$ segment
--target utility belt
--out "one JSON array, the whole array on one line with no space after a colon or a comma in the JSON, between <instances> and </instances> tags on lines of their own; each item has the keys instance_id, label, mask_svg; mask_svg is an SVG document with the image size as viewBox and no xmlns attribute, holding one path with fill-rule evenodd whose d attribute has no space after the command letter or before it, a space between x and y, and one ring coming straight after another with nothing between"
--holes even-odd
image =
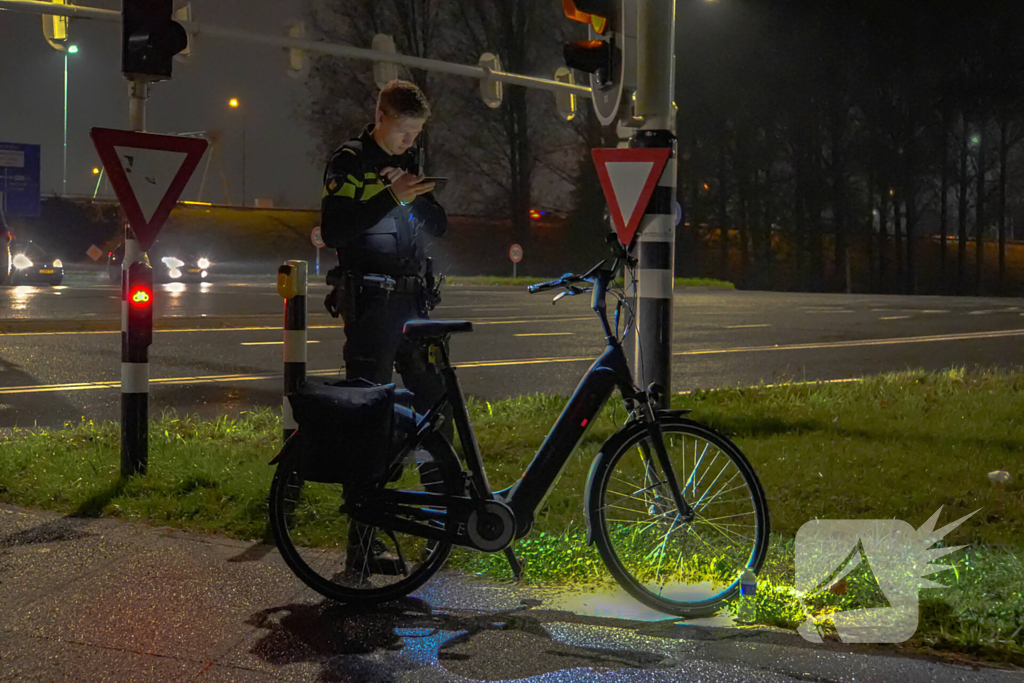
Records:
<instances>
[{"instance_id":1,"label":"utility belt","mask_svg":"<svg viewBox=\"0 0 1024 683\"><path fill-rule=\"evenodd\" d=\"M444 279L443 274L436 282L433 276L432 265L428 259L426 277L413 275L405 276L394 276L376 273L360 273L350 270L345 270L340 266L328 272L327 283L333 287L332 292L328 294L325 300L325 306L330 314L334 317L341 315L342 299L352 301L360 292L369 291L385 292L388 296L392 294L414 295L421 299L420 303L427 311L432 310L440 300L440 286Z\"/></svg>"},{"instance_id":2,"label":"utility belt","mask_svg":"<svg viewBox=\"0 0 1024 683\"><path fill-rule=\"evenodd\" d=\"M363 290L380 290L390 293L406 294L419 292L424 286L423 279L417 276L392 276L384 274L373 273L359 274L350 271L342 273L339 284L344 289L356 294Z\"/></svg>"}]
</instances>

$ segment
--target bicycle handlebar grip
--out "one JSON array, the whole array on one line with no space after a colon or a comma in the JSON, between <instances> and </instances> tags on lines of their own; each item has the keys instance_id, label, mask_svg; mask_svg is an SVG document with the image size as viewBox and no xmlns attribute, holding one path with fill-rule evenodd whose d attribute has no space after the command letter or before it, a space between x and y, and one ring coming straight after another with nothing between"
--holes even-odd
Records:
<instances>
[{"instance_id":1,"label":"bicycle handlebar grip","mask_svg":"<svg viewBox=\"0 0 1024 683\"><path fill-rule=\"evenodd\" d=\"M563 280L553 280L528 286L528 293L535 293L547 290L561 285Z\"/></svg>"}]
</instances>

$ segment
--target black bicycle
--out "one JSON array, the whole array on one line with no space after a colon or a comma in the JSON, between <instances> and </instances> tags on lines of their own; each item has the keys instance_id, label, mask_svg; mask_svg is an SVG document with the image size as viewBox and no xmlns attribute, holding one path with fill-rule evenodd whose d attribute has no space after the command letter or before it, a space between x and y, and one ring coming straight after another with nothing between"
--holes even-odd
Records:
<instances>
[{"instance_id":1,"label":"black bicycle","mask_svg":"<svg viewBox=\"0 0 1024 683\"><path fill-rule=\"evenodd\" d=\"M523 569L510 546L530 532L535 516L582 438L617 388L629 413L624 425L603 444L593 463L584 497L588 543L595 543L614 580L639 601L664 613L689 617L712 614L739 591L739 576L746 567L758 572L764 562L769 538L769 514L762 486L750 464L735 444L714 430L684 416L688 411L658 409L661 388L653 385L644 391L635 386L618 333L621 311L628 312L622 336L629 334L631 306L622 287L610 287L622 266L636 264L620 249L610 269L602 262L583 275L571 275L528 288L531 293L563 288L558 298L592 291L592 306L603 327L608 346L585 375L522 477L508 489L492 492L455 370L449 362L448 343L451 334L472 331L470 321L408 321L403 333L431 348L444 378L446 395L424 415L396 405L399 422L390 459L358 452L345 455L351 462L386 461L391 469L373 485L313 481L303 465L303 422L272 461L278 465L270 492L270 518L276 542L287 564L304 583L328 598L347 603L373 603L394 600L416 590L441 568L454 545L491 553L504 551L518 579ZM374 529L379 543L400 560L400 571L387 573L361 571L346 562L346 542L353 524ZM445 406L451 406L465 466L438 429ZM610 292L618 299L614 332L608 320L606 299Z\"/></svg>"}]
</instances>

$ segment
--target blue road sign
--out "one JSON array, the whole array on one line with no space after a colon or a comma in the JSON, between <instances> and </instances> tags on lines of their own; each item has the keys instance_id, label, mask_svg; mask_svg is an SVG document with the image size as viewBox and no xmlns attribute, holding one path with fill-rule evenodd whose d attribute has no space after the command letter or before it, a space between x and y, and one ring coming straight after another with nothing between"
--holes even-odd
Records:
<instances>
[{"instance_id":1,"label":"blue road sign","mask_svg":"<svg viewBox=\"0 0 1024 683\"><path fill-rule=\"evenodd\" d=\"M6 216L38 216L40 212L40 145L0 142L0 202Z\"/></svg>"}]
</instances>

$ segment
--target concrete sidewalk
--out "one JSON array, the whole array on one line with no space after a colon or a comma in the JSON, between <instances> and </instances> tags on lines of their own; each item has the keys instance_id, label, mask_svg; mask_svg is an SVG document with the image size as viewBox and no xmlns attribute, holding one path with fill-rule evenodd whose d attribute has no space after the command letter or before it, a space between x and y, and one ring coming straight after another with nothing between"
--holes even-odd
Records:
<instances>
[{"instance_id":1,"label":"concrete sidewalk","mask_svg":"<svg viewBox=\"0 0 1024 683\"><path fill-rule=\"evenodd\" d=\"M559 589L529 589L474 580L446 571L409 600L374 610L354 610L323 600L295 579L273 547L107 519L79 519L0 505L0 681L479 681L512 680L561 681L902 681L1024 681L1019 673L969 668L893 656L894 652L857 652L841 646L815 646L786 631L730 628L727 620L686 624L646 610L624 596L602 596Z\"/></svg>"}]
</instances>

